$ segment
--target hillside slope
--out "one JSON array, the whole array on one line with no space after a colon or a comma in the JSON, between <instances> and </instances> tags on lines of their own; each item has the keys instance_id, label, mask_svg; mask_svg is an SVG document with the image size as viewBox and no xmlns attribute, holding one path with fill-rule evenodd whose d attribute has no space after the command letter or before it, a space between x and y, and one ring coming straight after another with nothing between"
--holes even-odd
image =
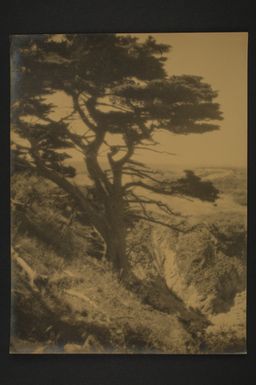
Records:
<instances>
[{"instance_id":1,"label":"hillside slope","mask_svg":"<svg viewBox=\"0 0 256 385\"><path fill-rule=\"evenodd\" d=\"M101 258L100 240L89 225L81 223L77 217L72 217L66 197L59 199L61 192L52 185L34 176L17 175L12 181L13 185L12 298L11 353L150 353L173 353L177 354L245 351L245 343L245 232L240 213L232 214L229 221L219 214L210 217L202 227L202 219L191 216L188 220L198 221L200 225L186 235L179 235L159 225L149 225L139 222L128 237L129 255L134 277L124 285L106 260ZM213 222L215 226L215 233L209 230ZM237 316L240 321L234 321Z\"/></svg>"}]
</instances>

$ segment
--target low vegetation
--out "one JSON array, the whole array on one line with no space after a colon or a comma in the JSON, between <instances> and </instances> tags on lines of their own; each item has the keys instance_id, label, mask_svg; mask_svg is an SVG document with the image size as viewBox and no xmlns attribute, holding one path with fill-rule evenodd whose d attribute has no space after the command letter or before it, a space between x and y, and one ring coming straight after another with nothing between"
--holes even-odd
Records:
<instances>
[{"instance_id":1,"label":"low vegetation","mask_svg":"<svg viewBox=\"0 0 256 385\"><path fill-rule=\"evenodd\" d=\"M12 179L13 230L12 279L12 332L11 351L42 353L52 352L67 353L105 352L116 353L141 353L145 352L170 353L229 352L244 349L245 338L241 322L239 331L231 324L222 331L214 325L212 315L204 313L202 309L190 307L178 293L167 287L164 277L164 261L156 260L152 235L152 226L139 224L135 228L136 236L131 237L129 258L137 281L133 278L124 285L117 273L113 271L110 262L105 259L99 235L87 224L82 222L67 205L61 205L59 197L61 193L53 184L30 174L17 173ZM234 255L232 243L224 250L219 246L223 244L219 235L228 234L232 242L244 242L245 238L241 238L242 231L240 227L233 229L220 218L220 225L214 220L218 232L216 236L219 250L219 259L213 262L215 266L213 271L211 259L216 246L213 241L214 236L205 230L198 230L180 237L177 243L177 263L188 285L192 283L200 290L208 295L214 290L221 305L217 312L230 311L237 292L245 290L244 275L244 256ZM172 245L178 235L166 229L169 233ZM230 282L225 294L224 285L233 275L235 280ZM244 301L240 301L240 307L244 307ZM210 311L216 314L216 309Z\"/></svg>"}]
</instances>

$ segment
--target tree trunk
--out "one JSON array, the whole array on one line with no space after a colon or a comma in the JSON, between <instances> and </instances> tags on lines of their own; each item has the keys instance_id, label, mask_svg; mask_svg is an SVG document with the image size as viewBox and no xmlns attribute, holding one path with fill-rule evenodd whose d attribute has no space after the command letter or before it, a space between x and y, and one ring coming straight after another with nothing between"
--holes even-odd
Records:
<instances>
[{"instance_id":1,"label":"tree trunk","mask_svg":"<svg viewBox=\"0 0 256 385\"><path fill-rule=\"evenodd\" d=\"M110 227L110 230L105 238L107 246L107 256L112 262L115 269L122 275L126 274L128 269L128 261L126 251L126 240L125 231L123 227L118 220L114 224L112 223Z\"/></svg>"},{"instance_id":2,"label":"tree trunk","mask_svg":"<svg viewBox=\"0 0 256 385\"><path fill-rule=\"evenodd\" d=\"M124 219L124 212L123 201L122 197L114 194L114 195L110 197L109 203L107 209L107 217L108 229L104 237L107 247L107 254L108 258L112 261L114 267L121 275L125 275L127 272L129 267L127 255L126 250L126 227Z\"/></svg>"}]
</instances>

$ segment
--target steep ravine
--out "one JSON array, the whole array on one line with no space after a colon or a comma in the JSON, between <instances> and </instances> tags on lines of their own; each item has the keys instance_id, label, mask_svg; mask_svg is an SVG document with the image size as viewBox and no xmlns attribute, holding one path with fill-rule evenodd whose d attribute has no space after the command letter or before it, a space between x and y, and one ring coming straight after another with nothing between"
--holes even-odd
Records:
<instances>
[{"instance_id":1,"label":"steep ravine","mask_svg":"<svg viewBox=\"0 0 256 385\"><path fill-rule=\"evenodd\" d=\"M229 333L236 336L240 340L245 339L246 319L245 268L242 261L226 256L218 251L217 240L202 227L195 232L188 235L183 235L174 237L170 235L169 229L165 230L155 227L152 230L151 239L154 256L158 261L162 261L162 273L168 287L173 292L182 300L188 308L197 309L207 316L211 324L205 331L211 335L217 335L221 333Z\"/></svg>"}]
</instances>

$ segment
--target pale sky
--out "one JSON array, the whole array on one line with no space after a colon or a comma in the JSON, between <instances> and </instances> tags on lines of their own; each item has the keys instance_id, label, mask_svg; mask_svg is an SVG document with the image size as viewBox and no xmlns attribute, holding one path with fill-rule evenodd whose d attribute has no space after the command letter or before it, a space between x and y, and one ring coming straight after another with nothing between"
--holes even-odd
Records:
<instances>
[{"instance_id":1,"label":"pale sky","mask_svg":"<svg viewBox=\"0 0 256 385\"><path fill-rule=\"evenodd\" d=\"M157 166L171 164L169 165L192 166L246 166L247 162L247 45L248 33L162 33L160 34L151 34L158 42L169 44L173 47L168 54L168 59L166 63L166 68L169 75L177 75L188 74L202 76L204 81L210 84L214 90L218 91L219 95L216 101L220 104L224 119L218 122L221 130L203 134L177 135L162 131L154 137L160 144L157 149L163 151L177 153L173 156L142 151L137 153L137 160L153 163ZM59 94L58 103L64 115L69 108L69 100ZM141 38L146 37L150 34L137 34Z\"/></svg>"},{"instance_id":2,"label":"pale sky","mask_svg":"<svg viewBox=\"0 0 256 385\"><path fill-rule=\"evenodd\" d=\"M221 130L203 134L192 134L187 136L164 133L159 134L157 138L161 143L164 150L177 153L177 156L170 159L170 163L205 166L212 165L223 165L246 166L247 160L247 37L247 33L171 33L169 34L153 34L157 41L171 45L172 48L168 55L168 60L166 64L167 71L171 75L193 74L202 76L206 82L210 83L214 90L218 91L219 95L216 101L221 104L224 120L219 122ZM154 162L160 162L169 161L159 156Z\"/></svg>"}]
</instances>

